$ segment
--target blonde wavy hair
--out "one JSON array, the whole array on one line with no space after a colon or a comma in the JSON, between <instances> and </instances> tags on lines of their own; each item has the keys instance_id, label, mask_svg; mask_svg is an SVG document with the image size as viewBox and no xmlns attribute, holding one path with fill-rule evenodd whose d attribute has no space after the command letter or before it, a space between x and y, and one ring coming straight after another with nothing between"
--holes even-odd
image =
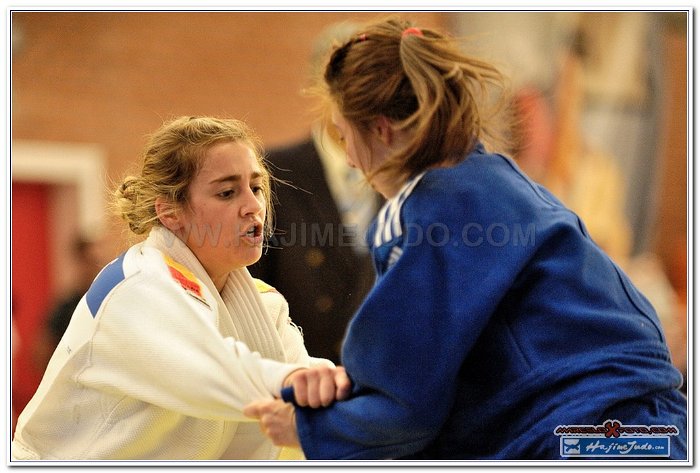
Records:
<instances>
[{"instance_id":1,"label":"blonde wavy hair","mask_svg":"<svg viewBox=\"0 0 700 473\"><path fill-rule=\"evenodd\" d=\"M266 201L265 235L269 237L271 233L272 209L271 176L265 161L262 142L249 126L240 120L209 117L197 117L183 116L164 123L157 131L150 135L142 156L142 161L138 175L129 175L115 188L113 205L115 213L128 223L129 229L138 236L149 232L154 225L161 225L155 209L156 198L162 197L175 204L173 211L187 204L189 186L201 168L206 151L214 145L223 142L242 142L253 150L263 174L263 191Z\"/></svg>"},{"instance_id":2,"label":"blonde wavy hair","mask_svg":"<svg viewBox=\"0 0 700 473\"><path fill-rule=\"evenodd\" d=\"M461 161L480 141L486 145L505 145L505 132L495 121L500 112L507 108L507 80L496 67L486 62L462 53L457 40L430 28L416 29L412 23L395 17L391 17L364 26L350 39L331 49L322 79L313 92L322 99L321 105L328 132L333 135L328 112L333 106L364 135L368 132L374 119L382 115L392 120L399 129L410 131L413 139L373 173L388 172L392 178L402 179L435 165L453 164Z\"/></svg>"}]
</instances>

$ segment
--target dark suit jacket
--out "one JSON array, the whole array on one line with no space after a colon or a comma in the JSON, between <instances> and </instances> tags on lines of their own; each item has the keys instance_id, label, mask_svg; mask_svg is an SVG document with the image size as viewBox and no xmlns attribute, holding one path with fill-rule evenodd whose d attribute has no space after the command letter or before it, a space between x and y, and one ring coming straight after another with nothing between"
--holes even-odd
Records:
<instances>
[{"instance_id":1,"label":"dark suit jacket","mask_svg":"<svg viewBox=\"0 0 700 473\"><path fill-rule=\"evenodd\" d=\"M350 232L341 226L341 218L325 179L323 167L313 143L310 139L302 143L268 152L272 175L291 184L274 183L275 203L275 234L259 262L250 268L252 274L274 286L289 302L291 319L302 328L306 347L311 356L322 357L340 363L340 348L347 324L374 282L374 272L369 255L362 257L357 255L351 244ZM357 235L363 242L366 235Z\"/></svg>"}]
</instances>

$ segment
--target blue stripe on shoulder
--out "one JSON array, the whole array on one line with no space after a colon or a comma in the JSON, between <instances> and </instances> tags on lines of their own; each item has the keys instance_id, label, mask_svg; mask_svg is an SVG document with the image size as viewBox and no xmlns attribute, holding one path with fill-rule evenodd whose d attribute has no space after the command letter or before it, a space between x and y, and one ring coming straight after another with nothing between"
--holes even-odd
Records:
<instances>
[{"instance_id":1,"label":"blue stripe on shoulder","mask_svg":"<svg viewBox=\"0 0 700 473\"><path fill-rule=\"evenodd\" d=\"M86 295L86 300L90 311L93 317L95 317L102 303L111 290L125 278L123 267L125 252L117 258L104 267L92 283Z\"/></svg>"}]
</instances>

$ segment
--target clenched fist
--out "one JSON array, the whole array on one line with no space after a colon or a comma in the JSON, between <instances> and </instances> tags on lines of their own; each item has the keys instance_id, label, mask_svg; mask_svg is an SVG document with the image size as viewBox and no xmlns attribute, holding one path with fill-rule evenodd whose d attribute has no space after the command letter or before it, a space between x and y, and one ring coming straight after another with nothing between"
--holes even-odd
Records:
<instances>
[{"instance_id":1,"label":"clenched fist","mask_svg":"<svg viewBox=\"0 0 700 473\"><path fill-rule=\"evenodd\" d=\"M332 368L324 366L297 370L288 375L283 384L284 387L293 387L296 404L303 407L319 408L328 406L337 400L342 400L348 397L351 389L351 382L342 366ZM243 411L244 415L258 420L262 431L275 445L290 447L300 447L296 429L294 406L279 399L267 400L253 402L247 405Z\"/></svg>"},{"instance_id":2,"label":"clenched fist","mask_svg":"<svg viewBox=\"0 0 700 473\"><path fill-rule=\"evenodd\" d=\"M275 445L279 446L300 448L299 440L297 435L295 419L295 409L293 405L280 400L274 400L272 401L259 401L251 403L245 407L243 412L246 416L258 419L261 430Z\"/></svg>"},{"instance_id":3,"label":"clenched fist","mask_svg":"<svg viewBox=\"0 0 700 473\"><path fill-rule=\"evenodd\" d=\"M328 406L335 401L345 399L349 395L351 387L351 382L346 373L344 367L336 367L332 368L324 366L297 370L288 375L283 384L285 388L291 386L294 388L295 401L297 405L304 407L310 407L315 408Z\"/></svg>"}]
</instances>

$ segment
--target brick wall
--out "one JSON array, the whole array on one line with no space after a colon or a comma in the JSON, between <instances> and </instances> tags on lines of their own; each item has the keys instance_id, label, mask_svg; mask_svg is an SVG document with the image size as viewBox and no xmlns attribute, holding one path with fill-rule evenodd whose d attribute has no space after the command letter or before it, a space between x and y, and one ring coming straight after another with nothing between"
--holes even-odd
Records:
<instances>
[{"instance_id":1,"label":"brick wall","mask_svg":"<svg viewBox=\"0 0 700 473\"><path fill-rule=\"evenodd\" d=\"M378 17L378 13L301 12L13 12L13 26L18 28L20 43L12 59L13 138L96 143L105 146L109 160L109 174L118 177L134 162L144 143L144 135L158 127L164 119L181 114L227 115L245 119L260 133L268 147L303 136L309 125L308 100L299 95L308 73L307 67L314 39L325 25L342 20L366 20ZM409 16L432 26L446 24L448 13L417 13Z\"/></svg>"}]
</instances>

